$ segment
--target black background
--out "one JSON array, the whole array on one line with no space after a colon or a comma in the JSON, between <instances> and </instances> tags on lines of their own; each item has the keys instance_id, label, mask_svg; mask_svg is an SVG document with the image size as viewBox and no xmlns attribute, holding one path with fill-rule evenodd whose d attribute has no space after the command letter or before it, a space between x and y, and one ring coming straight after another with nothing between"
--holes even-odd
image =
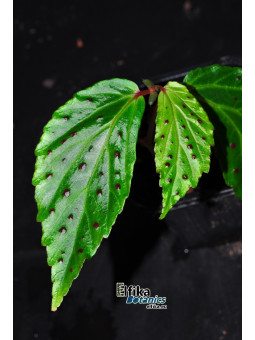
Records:
<instances>
[{"instance_id":1,"label":"black background","mask_svg":"<svg viewBox=\"0 0 255 340\"><path fill-rule=\"evenodd\" d=\"M172 210L164 221L159 221L160 191L152 157L147 150L138 145L137 158L130 197L126 203L124 211L119 217L108 240L104 240L95 257L86 263L79 277L73 284L61 307L54 313L50 312L51 294L50 270L46 262L46 251L40 246L41 226L36 221L36 205L33 198L34 190L31 184L35 158L33 152L45 125L54 110L78 91L100 80L115 77L121 77L140 82L142 78L148 78L213 61L227 55L241 57L241 0L130 2L122 2L31 0L21 1L15 0L14 5L14 144L14 329L15 339L60 339L137 339L206 340L241 339L241 202L230 193L206 198L202 195L203 183L208 183L203 188L222 186L222 179L216 169L211 175L204 175L196 204ZM143 305L126 305L124 299L115 298L115 285L118 281L150 288L153 295L166 296L168 309L163 311L147 311Z\"/></svg>"}]
</instances>

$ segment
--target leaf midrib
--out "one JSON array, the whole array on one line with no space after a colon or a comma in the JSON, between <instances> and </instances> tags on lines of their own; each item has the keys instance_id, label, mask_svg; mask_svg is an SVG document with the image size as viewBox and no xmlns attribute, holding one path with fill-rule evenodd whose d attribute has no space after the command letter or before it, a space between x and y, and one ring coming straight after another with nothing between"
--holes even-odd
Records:
<instances>
[{"instance_id":1,"label":"leaf midrib","mask_svg":"<svg viewBox=\"0 0 255 340\"><path fill-rule=\"evenodd\" d=\"M201 145L197 140L194 135L189 123L189 121L187 121L187 123L189 127L189 129L192 135L194 140L198 146L198 150L203 163L204 163L204 157L203 159L202 155L200 151L200 147L199 146ZM183 100L180 96L176 94L176 92L171 89L170 90L168 86L167 88L168 90L178 97L179 100L185 102L185 103L189 109L193 112L193 110L187 102ZM185 115L182 111L181 108L180 108L176 105L175 105L179 111L182 115L182 116L186 121L186 117Z\"/></svg>"},{"instance_id":2,"label":"leaf midrib","mask_svg":"<svg viewBox=\"0 0 255 340\"><path fill-rule=\"evenodd\" d=\"M81 193L85 190L89 188L95 172L101 160L102 156L107 148L106 147L106 143L109 139L109 137L114 127L116 122L121 115L123 113L133 100L133 97L131 100L126 103L116 116L112 122L112 126L107 135L105 139L104 144L98 157L97 156L97 161L94 167L94 169L86 186L79 192ZM70 260L73 255L74 250L77 239L78 230L79 230L81 224L82 218L80 218L80 220L76 228L76 234L73 242L73 246L70 255L65 269L64 270L64 277L62 278L62 282L64 281L66 276L68 264L69 264ZM88 225L90 221L89 216L89 215L86 209L86 205L87 201L88 193L89 190L87 190L84 200L84 209L80 216L82 216L85 214L88 220ZM99 246L98 244L94 252L96 252L96 251ZM101 241L104 236L105 235L101 235ZM90 234L90 239L91 237L91 232ZM110 193L110 188L109 191Z\"/></svg>"},{"instance_id":3,"label":"leaf midrib","mask_svg":"<svg viewBox=\"0 0 255 340\"><path fill-rule=\"evenodd\" d=\"M165 94L168 99L169 102L171 106L172 112L174 117L173 118L175 122L176 130L178 137L178 141L177 158L176 157L177 161L179 159L180 149L180 137L177 125L176 115L175 114L173 104L167 92ZM167 201L165 205L165 209L168 204L169 200L172 196L173 190L174 185L173 186L172 184L171 191L171 195L168 196ZM176 163L176 169L175 176L173 181L173 185L174 184L177 176L178 170L178 164L176 160L175 165ZM170 209L172 205L170 201ZM163 215L163 212L162 213Z\"/></svg>"}]
</instances>

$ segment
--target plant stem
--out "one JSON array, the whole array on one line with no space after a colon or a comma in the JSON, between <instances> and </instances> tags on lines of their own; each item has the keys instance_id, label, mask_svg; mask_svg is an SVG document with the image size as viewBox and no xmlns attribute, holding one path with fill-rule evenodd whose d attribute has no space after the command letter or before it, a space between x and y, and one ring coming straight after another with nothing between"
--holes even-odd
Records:
<instances>
[{"instance_id":1,"label":"plant stem","mask_svg":"<svg viewBox=\"0 0 255 340\"><path fill-rule=\"evenodd\" d=\"M135 99L140 98L138 97L148 95L152 93L158 92L158 89L164 92L165 94L165 88L159 85L155 85L149 88L149 89L136 92L134 96Z\"/></svg>"}]
</instances>

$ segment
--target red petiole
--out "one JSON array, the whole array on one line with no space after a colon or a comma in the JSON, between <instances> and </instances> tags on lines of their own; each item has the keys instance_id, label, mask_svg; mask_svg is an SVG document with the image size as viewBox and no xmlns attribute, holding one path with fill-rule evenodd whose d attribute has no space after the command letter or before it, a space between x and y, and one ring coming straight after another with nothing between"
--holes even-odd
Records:
<instances>
[{"instance_id":1,"label":"red petiole","mask_svg":"<svg viewBox=\"0 0 255 340\"><path fill-rule=\"evenodd\" d=\"M159 85L156 85L149 88L149 89L136 92L136 94L134 96L135 99L140 97L141 96L149 95L149 94L153 93L158 92L158 89L164 92L165 94L165 88Z\"/></svg>"}]
</instances>

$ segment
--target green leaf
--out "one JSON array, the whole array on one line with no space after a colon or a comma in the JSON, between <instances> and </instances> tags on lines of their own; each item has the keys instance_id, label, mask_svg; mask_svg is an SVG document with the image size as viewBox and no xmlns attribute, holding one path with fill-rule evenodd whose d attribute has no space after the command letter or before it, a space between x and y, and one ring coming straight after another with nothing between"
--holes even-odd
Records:
<instances>
[{"instance_id":1,"label":"green leaf","mask_svg":"<svg viewBox=\"0 0 255 340\"><path fill-rule=\"evenodd\" d=\"M156 92L152 92L149 96L148 102L150 106L152 106L156 100L158 96L158 93Z\"/></svg>"},{"instance_id":2,"label":"green leaf","mask_svg":"<svg viewBox=\"0 0 255 340\"><path fill-rule=\"evenodd\" d=\"M213 136L213 127L208 118L206 113L192 94L190 94L186 87L176 82L169 82L165 87L165 91L160 92L158 100L158 111L156 121L155 150L156 169L160 174L160 185L163 189L163 201L162 212L160 218L164 218L167 213L171 208L180 198L185 196L190 187L196 188L202 172L209 172L211 147L214 143Z\"/></svg>"},{"instance_id":3,"label":"green leaf","mask_svg":"<svg viewBox=\"0 0 255 340\"><path fill-rule=\"evenodd\" d=\"M215 144L216 152L218 156L225 180L228 185L233 187L237 196L241 198L242 192L242 104L242 86L241 81L242 73L242 69L238 67L232 67L216 65L212 65L204 68L199 68L191 72L185 77L184 82L190 86L199 96L199 98L205 102L205 107L215 127Z\"/></svg>"},{"instance_id":4,"label":"green leaf","mask_svg":"<svg viewBox=\"0 0 255 340\"><path fill-rule=\"evenodd\" d=\"M142 80L144 84L147 88L150 88L154 86L154 83L150 80L148 79L144 79Z\"/></svg>"},{"instance_id":5,"label":"green leaf","mask_svg":"<svg viewBox=\"0 0 255 340\"><path fill-rule=\"evenodd\" d=\"M42 221L43 231L42 244L47 247L47 257L48 263L52 268L53 293L52 310L56 310L67 293L72 282L78 275L83 263L86 258L91 258L95 253L103 238L108 236L118 214L122 211L125 200L129 194L131 181L136 154L136 145L138 132L145 105L144 98L133 96L139 90L136 84L127 80L113 79L100 82L89 88L75 94L71 100L54 112L53 117L45 127L44 132L36 149L37 158L33 182L36 187L35 197L38 205L38 221Z\"/></svg>"}]
</instances>

